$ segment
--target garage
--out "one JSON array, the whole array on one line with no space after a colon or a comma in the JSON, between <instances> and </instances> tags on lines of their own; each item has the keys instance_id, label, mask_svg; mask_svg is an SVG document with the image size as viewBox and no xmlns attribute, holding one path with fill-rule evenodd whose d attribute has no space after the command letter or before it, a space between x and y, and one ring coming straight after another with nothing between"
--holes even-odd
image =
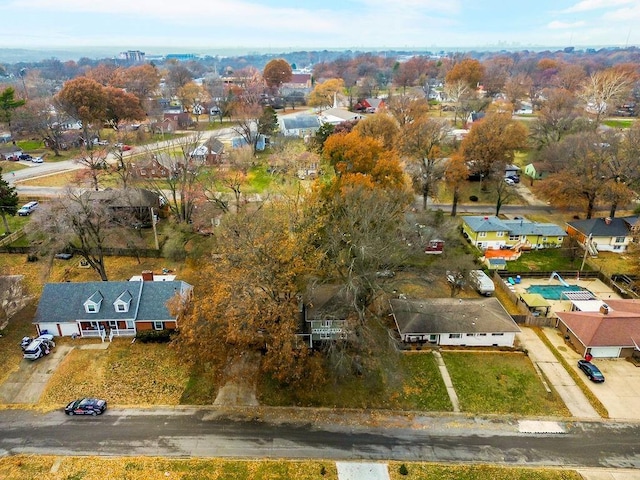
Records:
<instances>
[{"instance_id":1,"label":"garage","mask_svg":"<svg viewBox=\"0 0 640 480\"><path fill-rule=\"evenodd\" d=\"M593 358L617 358L620 356L621 348L619 347L591 347L590 352Z\"/></svg>"},{"instance_id":2,"label":"garage","mask_svg":"<svg viewBox=\"0 0 640 480\"><path fill-rule=\"evenodd\" d=\"M77 323L69 324L47 323L37 323L37 327L40 333L44 333L45 331L56 336L71 336L74 334L79 335L80 333L79 328Z\"/></svg>"}]
</instances>

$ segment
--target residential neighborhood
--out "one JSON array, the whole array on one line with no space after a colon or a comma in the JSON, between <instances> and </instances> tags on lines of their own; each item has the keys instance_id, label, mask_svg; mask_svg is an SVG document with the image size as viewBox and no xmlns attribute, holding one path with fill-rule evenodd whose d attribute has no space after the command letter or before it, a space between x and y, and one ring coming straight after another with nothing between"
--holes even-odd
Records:
<instances>
[{"instance_id":1,"label":"residential neighborhood","mask_svg":"<svg viewBox=\"0 0 640 480\"><path fill-rule=\"evenodd\" d=\"M417 425L448 418L443 435L482 439L479 448L510 456L509 447L492 445L493 435L535 440L538 451L550 448L549 434L564 439L562 455L539 462L576 478L601 480L578 467L604 468L617 453L610 449L596 462L575 456L581 444L574 427L592 432L606 424L625 433L611 448L633 448L638 443L631 430L640 420L640 265L638 232L640 163L635 105L640 79L634 46L619 51L517 52L456 55L452 53L316 53L214 58L178 52L150 60L142 50L128 50L113 58L72 61L55 71L48 62L32 62L22 77L17 64L0 65L0 176L0 427L13 412L30 420L61 424L66 436L86 418L112 438L112 425L140 422L139 437L127 432L120 446L108 442L96 455L127 456L126 447L138 453L162 416L176 456L258 457L250 442L282 441L292 448L270 447L264 459L304 459L303 470L338 480L440 477L420 474L428 457L406 445L430 444ZM11 468L24 473L22 464L4 468L4 458L29 453L29 449L9 446L10 434L0 444L0 477ZM195 454L181 428L199 422L205 448ZM376 450L375 427L391 443L369 459L363 452ZM339 455L352 433L372 438ZM450 447L451 461L475 462L457 447ZM535 457L499 468L537 468ZM215 466L201 478L216 478L226 467ZM322 444L312 456L304 439ZM237 442L212 436L235 431ZM70 457L90 454L75 447ZM313 478L291 473L276 478ZM484 437L481 422L492 421ZM400 445L398 431L411 439ZM301 429L294 440L287 429ZM625 464L640 467L634 457ZM57 474L53 465L41 469Z\"/></svg>"}]
</instances>

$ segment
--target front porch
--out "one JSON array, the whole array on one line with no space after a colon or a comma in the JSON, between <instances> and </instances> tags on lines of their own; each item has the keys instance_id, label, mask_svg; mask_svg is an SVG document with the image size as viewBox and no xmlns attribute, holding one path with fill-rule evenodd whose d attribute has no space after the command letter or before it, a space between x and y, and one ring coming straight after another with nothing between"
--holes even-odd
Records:
<instances>
[{"instance_id":1,"label":"front porch","mask_svg":"<svg viewBox=\"0 0 640 480\"><path fill-rule=\"evenodd\" d=\"M115 337L132 337L136 335L137 331L135 327L135 322L131 321L110 321L106 322L102 321L78 321L78 327L81 337L92 338L100 338L103 342L108 338L110 342Z\"/></svg>"}]
</instances>

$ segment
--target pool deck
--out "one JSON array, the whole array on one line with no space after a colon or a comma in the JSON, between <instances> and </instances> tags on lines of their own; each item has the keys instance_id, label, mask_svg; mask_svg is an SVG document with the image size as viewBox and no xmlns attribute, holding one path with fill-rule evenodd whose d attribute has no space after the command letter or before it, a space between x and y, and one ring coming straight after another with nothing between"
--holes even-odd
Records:
<instances>
[{"instance_id":1,"label":"pool deck","mask_svg":"<svg viewBox=\"0 0 640 480\"><path fill-rule=\"evenodd\" d=\"M571 285L577 285L590 291L597 299L605 301L608 299L619 299L623 298L600 280L591 278L587 279L578 279L574 278L564 278L565 282ZM556 278L550 279L534 279L522 278L519 284L514 285L517 296L527 292L526 290L529 286L536 285L554 285L559 286L563 284ZM571 311L571 302L568 300L554 300L546 299L551 305L548 317L556 317L555 312Z\"/></svg>"}]
</instances>

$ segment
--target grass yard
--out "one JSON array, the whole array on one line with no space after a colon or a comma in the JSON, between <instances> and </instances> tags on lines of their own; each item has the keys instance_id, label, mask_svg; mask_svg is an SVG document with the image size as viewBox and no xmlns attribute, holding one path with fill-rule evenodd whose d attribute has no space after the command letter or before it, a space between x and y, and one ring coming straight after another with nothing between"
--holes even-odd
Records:
<instances>
[{"instance_id":1,"label":"grass yard","mask_svg":"<svg viewBox=\"0 0 640 480\"><path fill-rule=\"evenodd\" d=\"M547 394L528 357L518 353L508 353L443 351L442 356L452 379L453 384L460 401L461 410L468 413L479 414L506 414L552 416L569 416L570 414L565 405L555 393Z\"/></svg>"},{"instance_id":2,"label":"grass yard","mask_svg":"<svg viewBox=\"0 0 640 480\"><path fill-rule=\"evenodd\" d=\"M94 350L74 349L63 361L49 382L39 404L45 408L59 408L71 398L94 396L104 398L112 405L178 405L189 377L189 367L181 362L172 348L162 344L145 344L138 342L132 344L130 339L115 339L106 350ZM75 340L79 343L84 341Z\"/></svg>"},{"instance_id":3,"label":"grass yard","mask_svg":"<svg viewBox=\"0 0 640 480\"><path fill-rule=\"evenodd\" d=\"M2 336L0 339L0 384L8 378L10 374L18 370L20 362L23 360L23 354L20 346L20 340L25 336L34 334L34 329L31 323L36 309L36 302L31 302L23 309L16 314L2 331Z\"/></svg>"},{"instance_id":4,"label":"grass yard","mask_svg":"<svg viewBox=\"0 0 640 480\"><path fill-rule=\"evenodd\" d=\"M578 270L582 262L582 252L578 251L576 258L572 261L564 248L549 248L551 249L534 250L522 253L518 260L507 262L507 271L512 272L541 271L548 272L555 271ZM587 271L592 269L589 265L585 265L583 270Z\"/></svg>"},{"instance_id":5,"label":"grass yard","mask_svg":"<svg viewBox=\"0 0 640 480\"><path fill-rule=\"evenodd\" d=\"M106 478L134 480L158 480L166 478L184 480L308 480L321 478L329 480L338 480L335 462L314 460L297 461L279 460L177 459L168 459L149 457L106 458L102 457L69 457L17 455L0 458L0 477L6 480L27 480L36 478L40 480L102 480ZM389 462L388 467L391 480L422 480L426 479L457 480L578 480L583 477L573 470L507 467L484 465L441 465L426 463L404 463L408 471L407 475L399 474L401 462ZM54 464L59 464L57 473L50 472Z\"/></svg>"},{"instance_id":6,"label":"grass yard","mask_svg":"<svg viewBox=\"0 0 640 480\"><path fill-rule=\"evenodd\" d=\"M583 478L580 474L572 470L549 469L539 468L519 468L488 465L438 465L426 463L405 463L409 473L405 476L400 474L399 470L402 463L398 462L389 462L389 471L391 480L424 480L428 479L441 480L579 480Z\"/></svg>"},{"instance_id":7,"label":"grass yard","mask_svg":"<svg viewBox=\"0 0 640 480\"><path fill-rule=\"evenodd\" d=\"M310 385L293 389L289 389L267 378L258 379L258 396L261 404L272 406L288 406L292 405L314 407L341 408L360 408L432 411L451 411L452 407L433 355L426 352L400 354L386 362L386 366L371 374L360 377L354 376L347 380L335 384L329 380L323 385Z\"/></svg>"}]
</instances>

